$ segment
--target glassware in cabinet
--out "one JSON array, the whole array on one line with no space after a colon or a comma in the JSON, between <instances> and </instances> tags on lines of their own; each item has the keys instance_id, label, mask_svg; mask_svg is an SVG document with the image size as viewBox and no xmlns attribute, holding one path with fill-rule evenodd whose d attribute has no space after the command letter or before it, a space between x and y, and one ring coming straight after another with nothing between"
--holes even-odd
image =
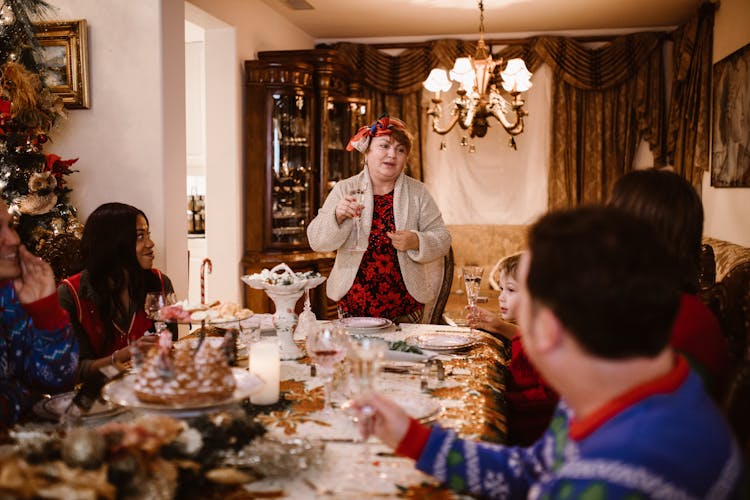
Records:
<instances>
[{"instance_id":1,"label":"glassware in cabinet","mask_svg":"<svg viewBox=\"0 0 750 500\"><path fill-rule=\"evenodd\" d=\"M308 95L302 91L288 92L279 90L272 93L270 170L271 176L270 210L271 214L270 234L268 234L268 247L275 247L306 246L306 225L312 217L312 144L311 135L312 103Z\"/></svg>"},{"instance_id":2,"label":"glassware in cabinet","mask_svg":"<svg viewBox=\"0 0 750 500\"><path fill-rule=\"evenodd\" d=\"M350 137L354 135L359 128L368 124L370 116L369 101L365 99L345 97L329 97L326 108L327 131L328 135L324 142L327 152L326 171L324 175L324 182L325 190L322 194L323 200L338 181L353 176L361 170L361 154L357 151L347 151L346 147Z\"/></svg>"}]
</instances>

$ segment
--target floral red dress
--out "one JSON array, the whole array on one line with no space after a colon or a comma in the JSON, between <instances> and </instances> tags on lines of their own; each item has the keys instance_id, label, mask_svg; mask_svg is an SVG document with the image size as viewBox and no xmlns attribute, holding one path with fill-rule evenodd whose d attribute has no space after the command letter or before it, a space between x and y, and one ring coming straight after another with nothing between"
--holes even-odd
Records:
<instances>
[{"instance_id":1,"label":"floral red dress","mask_svg":"<svg viewBox=\"0 0 750 500\"><path fill-rule=\"evenodd\" d=\"M423 305L415 300L408 292L402 277L396 251L386 233L395 231L395 224L393 206L393 192L383 195L374 195L374 202L372 223L367 249L363 257L352 287L338 303L339 309L344 316L380 317L393 320L421 311Z\"/></svg>"}]
</instances>

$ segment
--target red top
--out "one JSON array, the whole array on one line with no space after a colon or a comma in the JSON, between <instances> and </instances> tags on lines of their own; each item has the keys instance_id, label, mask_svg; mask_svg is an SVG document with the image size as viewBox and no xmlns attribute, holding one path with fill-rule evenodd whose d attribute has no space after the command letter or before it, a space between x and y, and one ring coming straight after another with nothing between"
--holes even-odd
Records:
<instances>
[{"instance_id":1,"label":"red top","mask_svg":"<svg viewBox=\"0 0 750 500\"><path fill-rule=\"evenodd\" d=\"M520 339L520 335L516 333L511 342L512 355L508 367L510 377L506 382L505 398L508 403L508 444L526 446L530 445L542 436L548 425L557 405L558 395L542 378L531 363L524 350Z\"/></svg>"},{"instance_id":2,"label":"red top","mask_svg":"<svg viewBox=\"0 0 750 500\"><path fill-rule=\"evenodd\" d=\"M128 346L130 342L137 340L148 330L153 328L153 321L147 317L144 309L137 310L131 319L128 330L124 331L112 321L112 325L114 332L114 342L106 342L107 337L103 322L93 301L79 296L82 272L62 280L70 290L75 301L79 321L88 339L93 350L97 356L104 356L109 355L118 350ZM150 269L159 278L162 293L165 293L163 275L156 269Z\"/></svg>"},{"instance_id":3,"label":"red top","mask_svg":"<svg viewBox=\"0 0 750 500\"><path fill-rule=\"evenodd\" d=\"M374 205L371 229L368 244L353 284L338 304L342 312L348 316L378 317L393 320L413 313L424 306L408 293L402 277L396 251L386 233L395 231L395 225L393 207L393 192L385 195L374 195Z\"/></svg>"},{"instance_id":4,"label":"red top","mask_svg":"<svg viewBox=\"0 0 750 500\"><path fill-rule=\"evenodd\" d=\"M685 355L693 368L701 375L708 390L715 396L721 396L720 392L725 385L729 363L726 341L722 333L718 320L697 295L683 294L678 313L673 325L670 343L672 347Z\"/></svg>"},{"instance_id":5,"label":"red top","mask_svg":"<svg viewBox=\"0 0 750 500\"><path fill-rule=\"evenodd\" d=\"M55 291L54 293L30 303L22 304L23 308L32 319L36 327L40 329L49 330L64 327L68 322L68 314L59 304L58 295ZM0 286L4 285L8 281L3 281Z\"/></svg>"}]
</instances>

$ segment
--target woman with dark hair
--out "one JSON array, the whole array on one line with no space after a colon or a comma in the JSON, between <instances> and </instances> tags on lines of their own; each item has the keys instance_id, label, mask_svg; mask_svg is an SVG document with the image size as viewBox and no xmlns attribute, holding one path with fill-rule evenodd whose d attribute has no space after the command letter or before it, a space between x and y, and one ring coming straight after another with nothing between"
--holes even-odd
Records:
<instances>
[{"instance_id":1,"label":"woman with dark hair","mask_svg":"<svg viewBox=\"0 0 750 500\"><path fill-rule=\"evenodd\" d=\"M722 334L718 321L697 295L700 289L699 280L704 215L700 198L693 186L685 179L676 173L666 170L647 169L633 171L621 177L615 184L608 204L647 220L657 229L673 259L679 264L682 295L679 311L673 326L670 343L677 350L687 357L693 368L700 373L708 390L719 399L727 375L728 359L726 342Z\"/></svg>"},{"instance_id":2,"label":"woman with dark hair","mask_svg":"<svg viewBox=\"0 0 750 500\"><path fill-rule=\"evenodd\" d=\"M58 289L61 306L68 311L80 348L79 381L108 364L117 366L131 359L131 343L143 351L157 342L158 336L144 336L145 332L153 328L153 322L146 316L144 305L146 292L173 293L173 287L168 277L152 267L154 258L154 244L150 237L149 224L146 216L140 209L121 203L108 203L100 206L90 215L85 225L81 245L84 268L82 272L63 280Z\"/></svg>"}]
</instances>

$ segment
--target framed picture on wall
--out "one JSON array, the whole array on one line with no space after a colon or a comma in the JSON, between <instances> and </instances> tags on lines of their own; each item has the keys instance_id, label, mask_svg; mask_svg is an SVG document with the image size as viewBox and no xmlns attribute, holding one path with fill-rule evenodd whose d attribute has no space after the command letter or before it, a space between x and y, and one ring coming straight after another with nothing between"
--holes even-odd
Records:
<instances>
[{"instance_id":1,"label":"framed picture on wall","mask_svg":"<svg viewBox=\"0 0 750 500\"><path fill-rule=\"evenodd\" d=\"M43 76L45 83L53 93L61 97L66 108L71 109L86 109L90 108L89 97L89 91L87 29L86 20L39 22L34 24L38 41L41 47L41 51L37 59L37 63L44 67Z\"/></svg>"},{"instance_id":2,"label":"framed picture on wall","mask_svg":"<svg viewBox=\"0 0 750 500\"><path fill-rule=\"evenodd\" d=\"M713 117L711 185L715 187L750 187L750 43L715 64L713 68Z\"/></svg>"}]
</instances>

